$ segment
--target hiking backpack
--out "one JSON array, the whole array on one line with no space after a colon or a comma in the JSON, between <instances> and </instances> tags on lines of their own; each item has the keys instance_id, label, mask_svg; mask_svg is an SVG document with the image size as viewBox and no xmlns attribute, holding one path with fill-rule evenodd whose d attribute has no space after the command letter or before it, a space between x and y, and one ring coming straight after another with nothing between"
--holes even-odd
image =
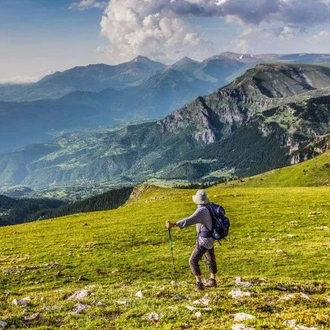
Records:
<instances>
[{"instance_id":1,"label":"hiking backpack","mask_svg":"<svg viewBox=\"0 0 330 330\"><path fill-rule=\"evenodd\" d=\"M225 216L225 211L223 207L219 205L212 203L210 203L207 207L211 214L212 218L212 230L210 230L212 236L215 240L219 240L223 239L227 236L229 232L230 222L229 218Z\"/></svg>"}]
</instances>

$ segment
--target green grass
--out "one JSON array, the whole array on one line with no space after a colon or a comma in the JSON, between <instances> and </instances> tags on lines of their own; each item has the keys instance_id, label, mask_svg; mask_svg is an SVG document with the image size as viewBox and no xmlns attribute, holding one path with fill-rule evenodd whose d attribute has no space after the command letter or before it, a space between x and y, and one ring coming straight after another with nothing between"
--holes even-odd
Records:
<instances>
[{"instance_id":1,"label":"green grass","mask_svg":"<svg viewBox=\"0 0 330 330\"><path fill-rule=\"evenodd\" d=\"M0 320L17 329L181 329L231 329L235 313L244 312L254 315L255 319L239 322L256 329L290 329L282 324L285 320L295 319L297 324L322 329L329 329L330 319L330 280L329 265L330 237L329 220L330 216L329 187L297 187L275 188L231 187L222 185L207 189L210 198L224 206L232 222L230 235L222 244L215 247L219 269L219 287L201 292L194 292L194 281L188 266L189 256L193 248L196 234L193 227L182 230L174 227L172 234L176 273L174 275L167 231L164 226L166 219L178 220L191 214L195 208L191 198L195 190L160 188L149 186L141 187L135 200L117 210L73 215L57 219L1 228L0 273ZM66 299L73 293L87 287L89 295L81 302L90 306L84 313L77 315L72 313L73 307L77 302ZM208 294L210 311L200 310L203 317L197 318L186 306ZM228 295L231 291L238 288L251 292L251 296L235 300ZM11 301L28 297L32 298L27 307L14 306ZM248 288L239 287L234 283L237 276L255 285ZM158 322L147 320L148 315L155 311L160 318ZM23 319L35 313L40 313L39 318L30 322ZM295 293L295 297L289 301L281 299L290 293ZM279 283L287 288L286 292L276 289ZM301 292L309 295L310 301L300 297ZM134 296L140 289L143 294L142 299ZM176 277L178 281L178 289L171 283ZM202 265L203 274L207 276L206 267Z\"/></svg>"},{"instance_id":2,"label":"green grass","mask_svg":"<svg viewBox=\"0 0 330 330\"><path fill-rule=\"evenodd\" d=\"M273 170L239 181L234 181L233 186L256 187L281 187L326 186L330 186L330 152L328 151L319 156L295 165Z\"/></svg>"}]
</instances>

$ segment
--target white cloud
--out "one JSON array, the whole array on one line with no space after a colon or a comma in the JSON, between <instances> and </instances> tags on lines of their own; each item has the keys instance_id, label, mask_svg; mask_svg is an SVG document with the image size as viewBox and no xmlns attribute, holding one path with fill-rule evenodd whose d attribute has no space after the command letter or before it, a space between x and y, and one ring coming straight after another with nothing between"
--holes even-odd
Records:
<instances>
[{"instance_id":1,"label":"white cloud","mask_svg":"<svg viewBox=\"0 0 330 330\"><path fill-rule=\"evenodd\" d=\"M259 43L264 43L268 36L269 35L265 33L265 31L260 28L256 27L250 27L240 34L237 38L232 40L229 44L229 49L236 52L241 53L255 53L256 47Z\"/></svg>"},{"instance_id":2,"label":"white cloud","mask_svg":"<svg viewBox=\"0 0 330 330\"><path fill-rule=\"evenodd\" d=\"M1 78L0 80L0 84L21 84L32 83L36 82L41 78L39 77L21 76L15 76L17 77L5 78Z\"/></svg>"},{"instance_id":3,"label":"white cloud","mask_svg":"<svg viewBox=\"0 0 330 330\"><path fill-rule=\"evenodd\" d=\"M165 62L176 60L183 56L189 56L197 59L201 59L214 54L216 48L207 38L202 29L202 24L198 29L192 18L197 18L219 17L219 21L226 20L246 28L245 32L230 43L230 47L246 52L260 48L260 43L264 42L269 45L272 38L279 42L286 43L311 27L320 24L330 22L330 5L328 0L218 0L110 0L101 21L101 32L103 36L109 39L110 43L108 47L100 47L97 51L107 55L111 62L121 62L125 60L129 60L138 55L144 55ZM85 0L85 5L89 4L96 2L92 0ZM217 49L223 48L223 45L217 45Z\"/></svg>"},{"instance_id":4,"label":"white cloud","mask_svg":"<svg viewBox=\"0 0 330 330\"><path fill-rule=\"evenodd\" d=\"M101 21L102 35L109 38L111 44L107 49L108 56L114 61L129 60L138 55L145 55L157 60L161 60L165 62L175 60L187 55L196 58L202 58L214 52L211 45L188 19L192 16L204 16L212 15L212 9L218 9L214 1L202 0L187 1L181 0L111 0Z\"/></svg>"},{"instance_id":5,"label":"white cloud","mask_svg":"<svg viewBox=\"0 0 330 330\"><path fill-rule=\"evenodd\" d=\"M323 22L329 22L330 18L330 5L328 0L248 0L218 0L218 5L221 9L221 15L227 17L233 17L238 20L243 24L252 24L257 25L261 23L282 22L291 25L296 25L302 27L312 26L317 25Z\"/></svg>"},{"instance_id":6,"label":"white cloud","mask_svg":"<svg viewBox=\"0 0 330 330\"><path fill-rule=\"evenodd\" d=\"M16 76L8 78L1 78L0 80L0 84L20 84L33 83L38 81L46 76L54 73L54 71L52 70L43 70L39 76L25 76L19 75L21 76Z\"/></svg>"},{"instance_id":7,"label":"white cloud","mask_svg":"<svg viewBox=\"0 0 330 330\"><path fill-rule=\"evenodd\" d=\"M293 52L297 52L297 47L301 42L302 34L297 33L295 30L289 27L273 28L267 28L260 26L252 26L248 28L236 38L232 40L229 44L229 49L235 52L243 53L258 54L264 53L266 49L266 52L279 53L283 52L286 53Z\"/></svg>"},{"instance_id":8,"label":"white cloud","mask_svg":"<svg viewBox=\"0 0 330 330\"><path fill-rule=\"evenodd\" d=\"M92 8L98 8L102 9L106 7L107 6L107 2L103 1L87 0L80 0L82 1L72 3L69 7L69 9L86 10Z\"/></svg>"},{"instance_id":9,"label":"white cloud","mask_svg":"<svg viewBox=\"0 0 330 330\"><path fill-rule=\"evenodd\" d=\"M310 41L320 42L329 41L330 39L330 31L323 30L318 33L314 35L309 38Z\"/></svg>"},{"instance_id":10,"label":"white cloud","mask_svg":"<svg viewBox=\"0 0 330 330\"><path fill-rule=\"evenodd\" d=\"M279 37L281 38L288 39L292 39L295 35L296 34L294 30L290 27L286 26L284 27L280 30Z\"/></svg>"}]
</instances>

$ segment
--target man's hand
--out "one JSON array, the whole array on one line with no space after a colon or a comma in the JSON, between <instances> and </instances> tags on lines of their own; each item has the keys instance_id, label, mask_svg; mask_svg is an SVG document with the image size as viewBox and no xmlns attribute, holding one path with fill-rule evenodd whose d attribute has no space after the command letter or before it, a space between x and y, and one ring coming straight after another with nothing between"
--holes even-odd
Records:
<instances>
[{"instance_id":1,"label":"man's hand","mask_svg":"<svg viewBox=\"0 0 330 330\"><path fill-rule=\"evenodd\" d=\"M165 225L167 226L165 227L169 229L176 226L176 223L174 223L169 220L167 220Z\"/></svg>"}]
</instances>

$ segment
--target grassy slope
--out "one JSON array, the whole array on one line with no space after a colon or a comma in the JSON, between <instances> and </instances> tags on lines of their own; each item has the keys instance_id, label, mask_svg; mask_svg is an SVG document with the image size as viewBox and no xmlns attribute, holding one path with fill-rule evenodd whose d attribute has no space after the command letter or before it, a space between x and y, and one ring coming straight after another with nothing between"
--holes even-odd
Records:
<instances>
[{"instance_id":1,"label":"grassy slope","mask_svg":"<svg viewBox=\"0 0 330 330\"><path fill-rule=\"evenodd\" d=\"M240 312L249 313L257 317L253 320L242 322L256 329L286 329L282 322L289 319L296 319L298 324L326 329L330 321L330 304L325 301L329 297L330 277L328 270L328 260L330 245L330 231L328 227L330 215L329 195L330 187L302 188L236 188L219 186L207 189L211 199L224 205L232 221L230 238L216 247L219 266L219 287L202 293L194 292L194 284L187 262L194 243L195 235L194 228L183 230L173 229L174 252L179 288L175 288L171 283L174 277L167 232L164 226L165 219L179 219L190 214L195 208L191 200L192 190L184 190L149 187L142 192L141 196L124 207L112 211L73 215L59 219L1 228L0 273L0 320L18 328L51 329L58 327L69 329L229 329L233 324L233 314ZM89 296L81 302L90 306L83 314L75 315L71 312L76 302L67 300L67 296L88 286ZM234 282L237 275L256 284L251 288L241 288L252 293L251 297L234 300L228 294L231 290L239 288ZM194 300L203 297L205 293L209 294L211 311L202 311L202 317L197 319L194 311L187 310L186 305L193 305ZM12 299L30 296L31 300L27 308L12 305ZM147 321L146 317L152 312L157 312L161 317L159 322ZM24 317L40 312L40 317L32 322L24 321ZM287 301L279 299L291 292L297 293L296 298ZM299 291L310 294L311 301L298 296ZM287 293L276 289L278 282L287 287ZM189 300L175 300L177 294L185 296ZM143 293L143 299L134 296L140 289ZM117 300L128 302L124 305L117 304ZM78 280L79 276L83 276L88 280Z\"/></svg>"},{"instance_id":2,"label":"grassy slope","mask_svg":"<svg viewBox=\"0 0 330 330\"><path fill-rule=\"evenodd\" d=\"M330 150L321 155L304 162L291 166L273 170L240 181L234 182L234 186L255 187L294 187L330 186Z\"/></svg>"}]
</instances>

